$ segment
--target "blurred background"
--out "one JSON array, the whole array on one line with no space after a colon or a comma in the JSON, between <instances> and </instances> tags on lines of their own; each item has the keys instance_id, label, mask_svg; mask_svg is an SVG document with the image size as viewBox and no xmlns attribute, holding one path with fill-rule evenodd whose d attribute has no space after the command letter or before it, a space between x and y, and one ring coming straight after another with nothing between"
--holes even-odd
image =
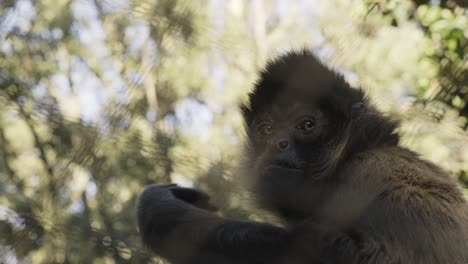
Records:
<instances>
[{"instance_id":1,"label":"blurred background","mask_svg":"<svg viewBox=\"0 0 468 264\"><path fill-rule=\"evenodd\" d=\"M259 70L268 59L293 48L308 47L326 62L344 74L349 82L366 90L379 108L401 119L403 124L400 130L403 144L443 167L464 186L468 188L468 44L468 14L466 1L428 0L199 0L0 0L0 263L163 263L141 246L135 222L135 206L138 195L146 184L174 182L206 190L225 216L241 219L258 219L258 211L249 211L249 199L237 182L236 165L243 139L243 129L238 107L248 94Z\"/></svg>"}]
</instances>

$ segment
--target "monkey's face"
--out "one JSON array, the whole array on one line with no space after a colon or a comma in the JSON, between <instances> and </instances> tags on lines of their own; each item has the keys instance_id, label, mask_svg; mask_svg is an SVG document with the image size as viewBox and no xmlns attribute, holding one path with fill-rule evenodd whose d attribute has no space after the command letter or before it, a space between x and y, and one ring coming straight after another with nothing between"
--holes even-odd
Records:
<instances>
[{"instance_id":1,"label":"monkey's face","mask_svg":"<svg viewBox=\"0 0 468 264\"><path fill-rule=\"evenodd\" d=\"M290 54L267 64L249 97L249 102L241 108L247 131L247 149L243 166L254 192L267 207L273 207L279 211L284 209L304 212L304 208L299 205L304 201L313 199L315 190L311 192L311 186L316 186L317 179L324 179L331 174L336 165L343 156L349 139L348 129L351 123L352 113L352 106L364 100L363 95L360 91L353 89L347 84L342 76L327 68L308 51Z\"/></svg>"},{"instance_id":2,"label":"monkey's face","mask_svg":"<svg viewBox=\"0 0 468 264\"><path fill-rule=\"evenodd\" d=\"M249 127L250 143L253 148L252 154L254 170L258 177L289 177L294 176L300 178L306 174L310 164L320 147L323 134L327 126L327 121L323 113L313 106L299 102L286 106L280 103L274 104L271 108L257 116Z\"/></svg>"},{"instance_id":3,"label":"monkey's face","mask_svg":"<svg viewBox=\"0 0 468 264\"><path fill-rule=\"evenodd\" d=\"M324 164L324 158L333 134L328 115L311 101L309 96L306 102L300 95L293 98L280 95L272 104L266 107L254 117L247 128L248 138L247 162L248 166L250 181L261 203L268 207L285 208L291 209L295 200L301 198L293 196L299 195L304 186Z\"/></svg>"}]
</instances>

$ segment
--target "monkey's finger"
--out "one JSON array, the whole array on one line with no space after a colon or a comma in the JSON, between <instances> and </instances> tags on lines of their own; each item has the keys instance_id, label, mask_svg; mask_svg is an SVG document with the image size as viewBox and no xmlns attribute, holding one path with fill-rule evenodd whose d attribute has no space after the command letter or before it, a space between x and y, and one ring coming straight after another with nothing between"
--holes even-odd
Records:
<instances>
[{"instance_id":1,"label":"monkey's finger","mask_svg":"<svg viewBox=\"0 0 468 264\"><path fill-rule=\"evenodd\" d=\"M199 189L182 187L176 186L178 187L171 187L170 189L174 195L175 196L180 199L189 202L194 202L200 200L208 200L210 199L209 195Z\"/></svg>"},{"instance_id":2,"label":"monkey's finger","mask_svg":"<svg viewBox=\"0 0 468 264\"><path fill-rule=\"evenodd\" d=\"M174 199L174 195L172 193L169 188L175 184L152 184L147 186L146 186L144 191L143 192L140 196L140 203L147 202L152 202L160 200Z\"/></svg>"},{"instance_id":3,"label":"monkey's finger","mask_svg":"<svg viewBox=\"0 0 468 264\"><path fill-rule=\"evenodd\" d=\"M176 198L180 199L189 203L194 203L200 201L207 201L210 199L209 195L202 191L197 189L191 188L180 187L176 186L177 187L171 187L170 189L173 194Z\"/></svg>"},{"instance_id":4,"label":"monkey's finger","mask_svg":"<svg viewBox=\"0 0 468 264\"><path fill-rule=\"evenodd\" d=\"M202 209L209 211L214 212L218 211L218 208L210 203L206 200L202 201L198 201L193 204L195 206Z\"/></svg>"},{"instance_id":5,"label":"monkey's finger","mask_svg":"<svg viewBox=\"0 0 468 264\"><path fill-rule=\"evenodd\" d=\"M169 188L177 186L177 184L173 183L170 183L166 184L157 184L158 187L163 188Z\"/></svg>"}]
</instances>

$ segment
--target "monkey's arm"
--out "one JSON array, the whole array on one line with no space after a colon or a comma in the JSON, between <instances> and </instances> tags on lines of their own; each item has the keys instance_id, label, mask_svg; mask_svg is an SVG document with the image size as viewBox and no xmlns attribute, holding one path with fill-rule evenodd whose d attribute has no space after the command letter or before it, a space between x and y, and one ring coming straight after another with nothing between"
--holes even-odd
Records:
<instances>
[{"instance_id":1,"label":"monkey's arm","mask_svg":"<svg viewBox=\"0 0 468 264\"><path fill-rule=\"evenodd\" d=\"M311 263L342 264L368 264L372 263L387 264L394 264L401 263L397 261L398 256L394 256L388 253L386 246L382 241L375 240L372 236L352 230L346 232L334 230L322 225L305 220L302 224L298 225L294 231L294 239L290 247L288 254L288 259L292 261L287 263L303 263L304 259L316 261Z\"/></svg>"},{"instance_id":2,"label":"monkey's arm","mask_svg":"<svg viewBox=\"0 0 468 264\"><path fill-rule=\"evenodd\" d=\"M386 264L409 263L468 263L468 230L465 218L456 211L455 207L464 206L452 200L451 209L438 199L428 196L420 200L408 198L415 196L414 192L406 196L393 192L391 197L383 197L363 211L361 216L350 228L341 231L331 230L315 224L307 223L302 227L303 231L297 230L304 237L294 240L313 248L317 248L320 252L320 256L322 263L347 264L364 264L377 263ZM395 199L404 199L404 204L401 203ZM300 252L294 255L305 255ZM299 244L292 248L300 248ZM400 197L394 198L394 194Z\"/></svg>"},{"instance_id":3,"label":"monkey's arm","mask_svg":"<svg viewBox=\"0 0 468 264\"><path fill-rule=\"evenodd\" d=\"M286 230L272 225L252 222L244 222L224 219L206 210L193 206L196 202L192 200L187 203L187 199L181 200L181 188L173 185L153 185L146 188L140 198L138 209L138 219L140 232L144 243L157 254L171 261L176 264L185 263L275 263L278 257L283 256L289 235ZM208 203L200 207L206 208ZM173 190L178 190L175 195Z\"/></svg>"}]
</instances>

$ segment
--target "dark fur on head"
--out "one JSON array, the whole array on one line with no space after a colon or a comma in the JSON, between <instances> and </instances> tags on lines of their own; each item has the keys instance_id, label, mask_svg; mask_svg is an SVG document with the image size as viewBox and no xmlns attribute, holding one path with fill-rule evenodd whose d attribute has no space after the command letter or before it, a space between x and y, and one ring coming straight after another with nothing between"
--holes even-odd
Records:
<instances>
[{"instance_id":1,"label":"dark fur on head","mask_svg":"<svg viewBox=\"0 0 468 264\"><path fill-rule=\"evenodd\" d=\"M353 103L362 102L367 102L363 92L356 89L350 89L349 84L344 80L343 76L326 66L315 56L309 51L304 49L299 51L292 51L285 54L268 62L266 67L262 71L253 91L250 94L248 104L241 107L246 124L250 124L254 116L264 110L266 106L273 103L280 92L286 88L290 89L290 92L300 95L317 97L318 94L321 98L309 98L312 100L323 100L324 103L330 103L329 107L338 113L346 115L349 114ZM292 81L296 82L294 87L289 86ZM299 86L302 84L306 86Z\"/></svg>"},{"instance_id":2,"label":"dark fur on head","mask_svg":"<svg viewBox=\"0 0 468 264\"><path fill-rule=\"evenodd\" d=\"M289 96L297 98L301 97L319 104L319 108L325 112L332 120L332 125L336 131L340 130L346 142L340 141L346 145L346 150L355 153L360 149L364 150L384 144L397 145L399 141L399 137L396 132L399 125L398 121L384 115L371 105L363 90L352 88L342 75L324 64L308 50L304 49L297 51L291 51L268 62L266 67L262 71L258 80L249 96L248 102L240 108L248 131L255 117L267 110L269 106L275 103L278 96ZM293 82L293 87L289 86Z\"/></svg>"},{"instance_id":3,"label":"dark fur on head","mask_svg":"<svg viewBox=\"0 0 468 264\"><path fill-rule=\"evenodd\" d=\"M396 146L400 140L396 132L399 123L384 115L372 106L362 90L353 88L346 82L343 76L325 65L309 51L303 50L290 52L271 61L267 64L249 97L248 103L241 107L242 112L248 134L246 147L247 159L244 163L247 179L256 195L261 206L277 212L285 218L303 218L313 212L306 207L314 207L313 198L309 194L315 186L315 181L322 179L333 181L333 176L348 159L352 155L385 145ZM307 165L305 172L305 179L300 179L289 176L285 177L262 177L256 168L265 166L260 157L264 148L255 143L255 133L254 120L264 113L270 113L272 108L277 104L279 109L288 109L296 101L306 106L310 104L310 110L317 109L323 114L326 120L326 125L323 129L321 137L313 143L305 142L296 142L296 148L299 153L304 148L302 159ZM303 186L303 191L297 186ZM319 203L321 199L314 199Z\"/></svg>"}]
</instances>

